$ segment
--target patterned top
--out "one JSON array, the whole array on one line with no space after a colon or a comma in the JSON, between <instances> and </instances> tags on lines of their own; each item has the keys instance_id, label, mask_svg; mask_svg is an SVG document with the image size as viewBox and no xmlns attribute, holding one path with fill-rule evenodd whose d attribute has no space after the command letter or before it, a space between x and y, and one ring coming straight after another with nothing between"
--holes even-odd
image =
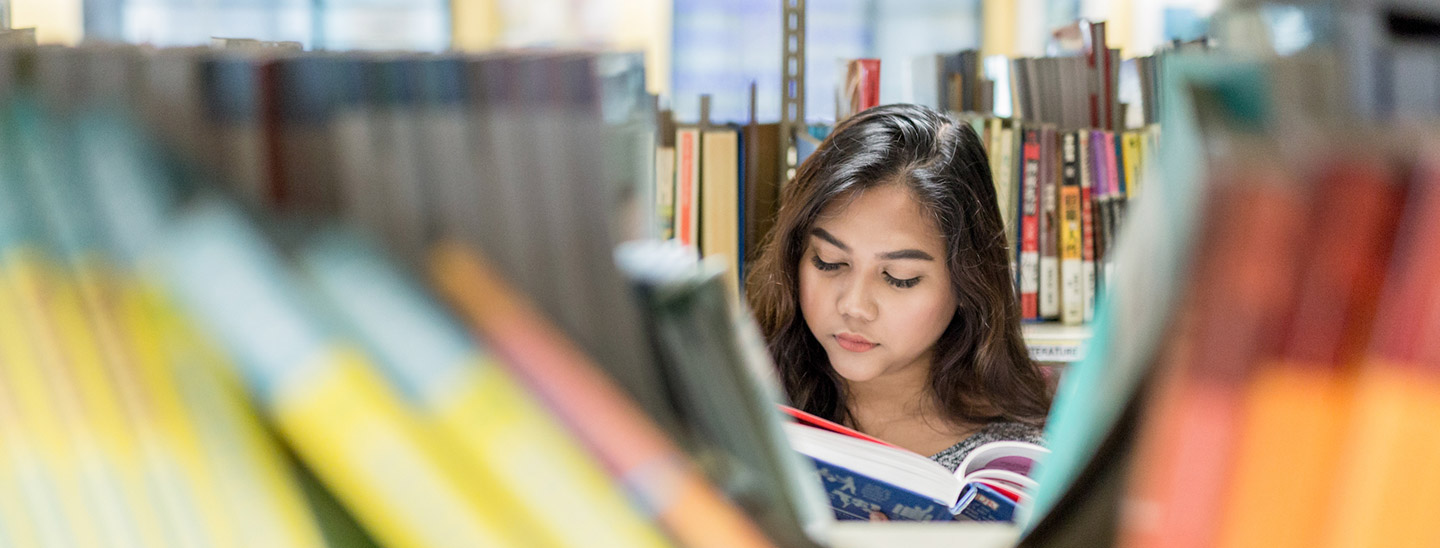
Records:
<instances>
[{"instance_id":1,"label":"patterned top","mask_svg":"<svg viewBox=\"0 0 1440 548\"><path fill-rule=\"evenodd\" d=\"M983 427L964 440L930 457L953 472L971 451L984 444L996 441L1024 441L1044 445L1042 428L1021 423L1011 422L993 422Z\"/></svg>"}]
</instances>

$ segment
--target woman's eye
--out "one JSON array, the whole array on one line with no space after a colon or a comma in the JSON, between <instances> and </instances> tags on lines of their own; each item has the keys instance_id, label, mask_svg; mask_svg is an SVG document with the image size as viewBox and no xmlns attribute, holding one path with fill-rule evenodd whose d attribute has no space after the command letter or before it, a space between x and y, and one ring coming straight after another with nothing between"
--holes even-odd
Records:
<instances>
[{"instance_id":1,"label":"woman's eye","mask_svg":"<svg viewBox=\"0 0 1440 548\"><path fill-rule=\"evenodd\" d=\"M893 277L886 272L884 275L886 282L895 287L903 289L913 287L921 280L921 276L905 279L898 279Z\"/></svg>"},{"instance_id":2,"label":"woman's eye","mask_svg":"<svg viewBox=\"0 0 1440 548\"><path fill-rule=\"evenodd\" d=\"M845 263L830 263L822 261L817 255L812 255L812 264L820 271L834 271L840 268Z\"/></svg>"}]
</instances>

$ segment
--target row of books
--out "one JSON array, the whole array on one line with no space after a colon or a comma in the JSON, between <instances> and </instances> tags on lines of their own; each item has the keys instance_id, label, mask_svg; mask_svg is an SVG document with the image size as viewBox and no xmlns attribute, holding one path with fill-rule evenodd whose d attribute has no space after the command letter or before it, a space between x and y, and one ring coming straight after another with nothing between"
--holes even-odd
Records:
<instances>
[{"instance_id":1,"label":"row of books","mask_svg":"<svg viewBox=\"0 0 1440 548\"><path fill-rule=\"evenodd\" d=\"M987 148L992 175L1010 249L1023 319L1034 321L1059 321L1070 326L1093 321L1097 300L1115 271L1114 250L1129 201L1139 196L1152 174L1146 165L1158 146L1159 126L1121 132L1094 129L1060 130L1056 125L1009 119L970 117Z\"/></svg>"},{"instance_id":2,"label":"row of books","mask_svg":"<svg viewBox=\"0 0 1440 548\"><path fill-rule=\"evenodd\" d=\"M1096 299L1115 268L1112 253L1128 201L1140 194L1147 178L1146 163L1158 146L1159 126L1121 132L1087 129L1060 132L1056 126L1009 119L965 115L986 145L1008 243L1014 254L1012 263L1024 319L1076 325L1093 320ZM768 232L777 207L779 187L778 124L751 124L740 127L679 127L674 133L674 148L663 142L657 150L658 207L664 232L689 245L696 245L704 257L716 254L741 259L728 275L734 288Z\"/></svg>"},{"instance_id":3,"label":"row of books","mask_svg":"<svg viewBox=\"0 0 1440 548\"><path fill-rule=\"evenodd\" d=\"M781 128L780 123L713 124L675 124L666 111L662 116L655 154L656 209L660 236L696 248L702 256L723 256L732 265L725 276L733 294L738 295L747 265L755 259L778 211L782 183Z\"/></svg>"},{"instance_id":4,"label":"row of books","mask_svg":"<svg viewBox=\"0 0 1440 548\"><path fill-rule=\"evenodd\" d=\"M1287 153L1288 132L1274 131L1259 135L1224 127L1207 132L1215 146L1208 161L1204 218L1178 308L1167 326L1130 458L1146 466L1133 468L1122 505L1150 508L1146 518L1120 521L1121 545L1224 546L1422 546L1440 543L1440 534L1427 517L1440 509L1440 480L1427 464L1440 456L1440 430L1433 424L1440 307L1440 175L1434 131L1384 128L1375 140L1354 146L1352 129L1315 135L1313 146ZM1312 80L1293 92L1311 94Z\"/></svg>"},{"instance_id":5,"label":"row of books","mask_svg":"<svg viewBox=\"0 0 1440 548\"><path fill-rule=\"evenodd\" d=\"M334 215L373 231L388 249L411 254L433 233L458 233L489 255L494 263L655 416L666 422L660 375L638 329L639 309L621 289L626 284L609 259L616 242L636 231L621 212L648 188L653 123L641 58L636 54L526 51L476 55L306 53L273 49L165 49L152 52L133 47L42 48L7 50L0 65L7 73L36 81L43 103L65 113L89 104L111 105L135 113L197 176L218 182L246 205L293 214Z\"/></svg>"},{"instance_id":6,"label":"row of books","mask_svg":"<svg viewBox=\"0 0 1440 548\"><path fill-rule=\"evenodd\" d=\"M686 546L812 546L826 509L817 477L785 443L774 404L780 396L760 373L772 369L754 326L734 308L713 264L669 260L666 250L632 249L624 272L613 259L626 190L615 181L626 176L599 160L617 139L630 139L628 119L611 117L606 54L519 52L481 56L379 56L88 47L0 49L0 345L0 541L27 546ZM586 335L607 331L615 348L637 353L630 362L585 345ZM494 95L455 92L496 69ZM572 310L552 314L542 303L549 298ZM507 244L529 251L503 258Z\"/></svg>"},{"instance_id":7,"label":"row of books","mask_svg":"<svg viewBox=\"0 0 1440 548\"><path fill-rule=\"evenodd\" d=\"M1051 418L1053 457L1039 479L1047 517L1026 537L1028 546L1429 546L1440 541L1432 522L1440 484L1430 465L1440 454L1440 429L1433 424L1440 308L1440 151L1434 126L1373 126L1304 103L1348 85L1315 58L1256 59L1185 55L1169 60L1165 164L1173 177L1134 213L1143 230L1130 230L1122 262L1148 265L1145 273L1121 270L1130 291L1115 296L1099 329L1096 354L1071 371Z\"/></svg>"},{"instance_id":8,"label":"row of books","mask_svg":"<svg viewBox=\"0 0 1440 548\"><path fill-rule=\"evenodd\" d=\"M928 56L919 63L933 70L916 72L917 88L934 89L937 103L972 124L985 143L1010 248L1014 251L1013 269L1025 319L1077 325L1093 320L1096 300L1114 266L1111 254L1129 200L1139 195L1147 178L1146 161L1158 146L1159 126L1155 122L1125 130L1119 101L1119 51L1088 46L1105 41L1104 24L1079 22L1071 29L1084 35L1071 56L1013 60L1010 82L1019 114L1012 119L987 115L996 83L985 78L976 50ZM656 154L656 205L660 236L696 246L703 256L724 255L735 264L730 284L738 290L747 263L758 252L775 214L781 185L779 124L714 125L706 123L669 128L674 122L663 118ZM876 105L880 68L878 59L849 60L846 80L839 90L855 109ZM797 139L802 159L829 130L821 124ZM1150 90L1158 84L1153 57L1133 60ZM1140 99L1146 109L1159 108L1152 89Z\"/></svg>"}]
</instances>

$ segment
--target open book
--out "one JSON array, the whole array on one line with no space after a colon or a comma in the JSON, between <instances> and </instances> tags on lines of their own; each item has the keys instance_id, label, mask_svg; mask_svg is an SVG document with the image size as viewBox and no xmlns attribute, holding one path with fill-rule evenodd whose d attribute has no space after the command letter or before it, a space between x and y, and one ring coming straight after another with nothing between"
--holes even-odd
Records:
<instances>
[{"instance_id":1,"label":"open book","mask_svg":"<svg viewBox=\"0 0 1440 548\"><path fill-rule=\"evenodd\" d=\"M838 519L869 520L873 511L882 513L891 520L939 521L944 520L1013 521L1017 507L1028 504L1036 483L1030 476L1035 466L1050 451L1031 442L999 441L982 445L971 452L954 472L928 458L818 417L790 408L781 408L797 421L784 425L788 439L795 450L813 460Z\"/></svg>"}]
</instances>

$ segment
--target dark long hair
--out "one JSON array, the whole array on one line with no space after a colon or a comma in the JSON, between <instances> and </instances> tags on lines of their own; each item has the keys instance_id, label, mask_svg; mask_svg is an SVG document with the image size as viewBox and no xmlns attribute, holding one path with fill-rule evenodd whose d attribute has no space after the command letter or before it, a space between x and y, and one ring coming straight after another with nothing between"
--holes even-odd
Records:
<instances>
[{"instance_id":1,"label":"dark long hair","mask_svg":"<svg viewBox=\"0 0 1440 548\"><path fill-rule=\"evenodd\" d=\"M791 402L802 409L841 423L854 424L842 379L830 365L824 349L809 330L799 305L799 268L814 221L828 205L858 191L887 184L903 183L928 214L932 215L945 240L952 287L958 302L957 310L938 341L930 373L932 397L943 415L957 424L982 424L1002 419L1040 425L1048 413L1051 394L1041 370L1029 356L1021 335L1020 318L1002 221L985 150L973 128L920 105L895 104L870 109L844 120L799 168L796 177L785 188L775 226L747 280L747 294Z\"/></svg>"}]
</instances>

